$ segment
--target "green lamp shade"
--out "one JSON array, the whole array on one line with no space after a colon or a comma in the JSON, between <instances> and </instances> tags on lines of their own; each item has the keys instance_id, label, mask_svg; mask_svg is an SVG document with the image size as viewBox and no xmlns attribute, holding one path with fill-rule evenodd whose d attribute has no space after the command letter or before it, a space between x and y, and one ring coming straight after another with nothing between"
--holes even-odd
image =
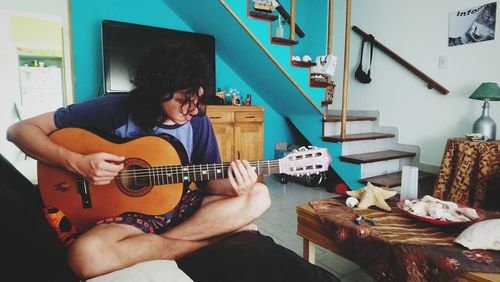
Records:
<instances>
[{"instance_id":1,"label":"green lamp shade","mask_svg":"<svg viewBox=\"0 0 500 282\"><path fill-rule=\"evenodd\" d=\"M491 82L485 82L480 85L469 97L470 99L483 100L487 99L491 101L500 101L500 88L497 83Z\"/></svg>"}]
</instances>

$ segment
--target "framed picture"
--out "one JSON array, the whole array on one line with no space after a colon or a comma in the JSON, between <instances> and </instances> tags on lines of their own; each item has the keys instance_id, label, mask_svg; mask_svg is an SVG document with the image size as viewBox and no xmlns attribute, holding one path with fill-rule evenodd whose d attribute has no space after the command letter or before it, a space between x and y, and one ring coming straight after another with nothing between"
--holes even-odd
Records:
<instances>
[{"instance_id":1,"label":"framed picture","mask_svg":"<svg viewBox=\"0 0 500 282\"><path fill-rule=\"evenodd\" d=\"M454 11L449 14L449 25L448 46L453 46L479 42L491 40L495 39L495 26L496 20L497 2L491 3L469 8L464 10Z\"/></svg>"}]
</instances>

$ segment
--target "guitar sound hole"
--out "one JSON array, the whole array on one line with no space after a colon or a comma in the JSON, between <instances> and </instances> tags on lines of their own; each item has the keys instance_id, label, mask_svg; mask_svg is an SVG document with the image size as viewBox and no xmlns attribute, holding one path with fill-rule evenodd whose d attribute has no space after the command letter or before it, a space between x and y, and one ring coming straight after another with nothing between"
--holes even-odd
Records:
<instances>
[{"instance_id":1,"label":"guitar sound hole","mask_svg":"<svg viewBox=\"0 0 500 282\"><path fill-rule=\"evenodd\" d=\"M119 176L116 180L116 184L123 193L129 196L136 197L142 196L148 193L152 188L154 177L151 176L150 165L143 160L136 158L129 158L124 161L125 168L121 171Z\"/></svg>"},{"instance_id":2,"label":"guitar sound hole","mask_svg":"<svg viewBox=\"0 0 500 282\"><path fill-rule=\"evenodd\" d=\"M122 181L127 188L133 190L139 190L146 186L148 186L150 181L149 175L147 173L147 169L137 165L132 165L123 171L122 176ZM123 175L127 175L124 178Z\"/></svg>"}]
</instances>

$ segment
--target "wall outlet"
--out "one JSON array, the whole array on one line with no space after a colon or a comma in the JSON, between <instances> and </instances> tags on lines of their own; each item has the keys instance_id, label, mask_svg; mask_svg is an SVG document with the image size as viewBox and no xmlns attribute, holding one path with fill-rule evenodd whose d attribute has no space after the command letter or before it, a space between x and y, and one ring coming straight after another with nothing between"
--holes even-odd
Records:
<instances>
[{"instance_id":1,"label":"wall outlet","mask_svg":"<svg viewBox=\"0 0 500 282\"><path fill-rule=\"evenodd\" d=\"M440 55L442 56L439 56L438 61L438 67L441 69L447 69L448 67L448 57L444 55Z\"/></svg>"}]
</instances>

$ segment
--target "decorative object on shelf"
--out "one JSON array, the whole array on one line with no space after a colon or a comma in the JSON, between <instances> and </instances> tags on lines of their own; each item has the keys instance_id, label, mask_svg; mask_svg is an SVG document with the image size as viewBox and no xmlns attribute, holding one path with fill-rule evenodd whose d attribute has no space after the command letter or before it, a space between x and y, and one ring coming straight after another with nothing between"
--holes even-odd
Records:
<instances>
[{"instance_id":1,"label":"decorative object on shelf","mask_svg":"<svg viewBox=\"0 0 500 282\"><path fill-rule=\"evenodd\" d=\"M481 117L476 120L473 125L473 133L479 133L483 135L485 140L496 140L496 124L494 120L489 116L489 101L500 101L500 89L497 83L491 82L485 82L480 85L469 97L471 99L480 100L484 100L483 109Z\"/></svg>"},{"instance_id":2,"label":"decorative object on shelf","mask_svg":"<svg viewBox=\"0 0 500 282\"><path fill-rule=\"evenodd\" d=\"M316 65L310 68L310 78L318 82L329 82L333 81L333 77L335 72L337 57L332 54L328 54L328 55L316 57Z\"/></svg>"},{"instance_id":3,"label":"decorative object on shelf","mask_svg":"<svg viewBox=\"0 0 500 282\"><path fill-rule=\"evenodd\" d=\"M241 104L241 99L240 95L233 95L232 98L232 105L235 106L240 106Z\"/></svg>"},{"instance_id":4,"label":"decorative object on shelf","mask_svg":"<svg viewBox=\"0 0 500 282\"><path fill-rule=\"evenodd\" d=\"M226 91L225 91L220 88L219 87L216 93L216 96L224 100L225 100Z\"/></svg>"},{"instance_id":5,"label":"decorative object on shelf","mask_svg":"<svg viewBox=\"0 0 500 282\"><path fill-rule=\"evenodd\" d=\"M327 87L325 91L326 95L325 94L326 98L326 100L329 104L330 103L333 101L335 85L331 85Z\"/></svg>"},{"instance_id":6,"label":"decorative object on shelf","mask_svg":"<svg viewBox=\"0 0 500 282\"><path fill-rule=\"evenodd\" d=\"M232 105L234 100L233 97L234 96L239 96L240 92L236 89L234 88L230 88L228 92L227 92L225 97L226 103L226 104L231 105Z\"/></svg>"},{"instance_id":7,"label":"decorative object on shelf","mask_svg":"<svg viewBox=\"0 0 500 282\"><path fill-rule=\"evenodd\" d=\"M354 197L360 200L358 207L362 209L366 209L374 205L382 209L390 212L391 208L385 201L385 200L390 198L397 194L397 191L386 190L382 188L375 186L368 181L368 185L361 189L354 191L346 191L347 195Z\"/></svg>"},{"instance_id":8,"label":"decorative object on shelf","mask_svg":"<svg viewBox=\"0 0 500 282\"><path fill-rule=\"evenodd\" d=\"M276 33L275 36L280 38L284 38L284 23L280 14L278 17L278 25L276 29Z\"/></svg>"},{"instance_id":9,"label":"decorative object on shelf","mask_svg":"<svg viewBox=\"0 0 500 282\"><path fill-rule=\"evenodd\" d=\"M277 1L273 0L253 0L254 3L253 6L255 10L264 12L269 13L275 10L275 8L279 6L279 4Z\"/></svg>"},{"instance_id":10,"label":"decorative object on shelf","mask_svg":"<svg viewBox=\"0 0 500 282\"><path fill-rule=\"evenodd\" d=\"M300 56L292 56L292 61L299 62L303 61L302 60Z\"/></svg>"},{"instance_id":11,"label":"decorative object on shelf","mask_svg":"<svg viewBox=\"0 0 500 282\"><path fill-rule=\"evenodd\" d=\"M245 107L246 106L250 106L252 104L251 101L251 94L247 94L247 96L244 102Z\"/></svg>"},{"instance_id":12,"label":"decorative object on shelf","mask_svg":"<svg viewBox=\"0 0 500 282\"><path fill-rule=\"evenodd\" d=\"M312 62L312 58L308 55L304 55L302 58L302 61L305 62Z\"/></svg>"},{"instance_id":13,"label":"decorative object on shelf","mask_svg":"<svg viewBox=\"0 0 500 282\"><path fill-rule=\"evenodd\" d=\"M220 88L219 87L216 93L214 98L213 96L213 99L208 99L209 104L220 105L224 105L225 103L225 96L226 92Z\"/></svg>"}]
</instances>

